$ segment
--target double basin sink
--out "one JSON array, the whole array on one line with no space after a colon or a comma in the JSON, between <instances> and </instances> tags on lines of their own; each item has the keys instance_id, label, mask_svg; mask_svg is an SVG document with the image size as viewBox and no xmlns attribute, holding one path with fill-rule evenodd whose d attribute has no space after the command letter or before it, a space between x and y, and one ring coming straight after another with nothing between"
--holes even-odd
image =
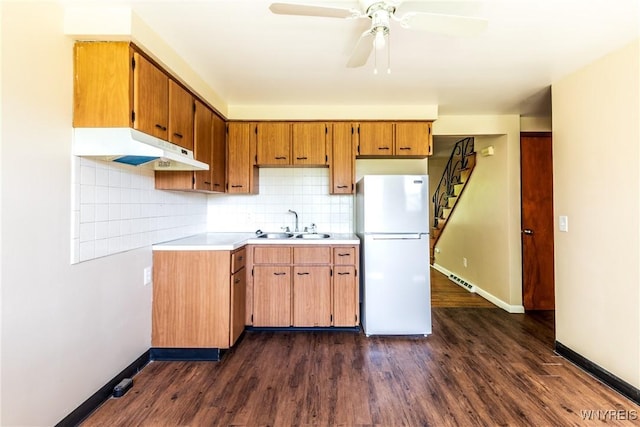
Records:
<instances>
[{"instance_id":1,"label":"double basin sink","mask_svg":"<svg viewBox=\"0 0 640 427\"><path fill-rule=\"evenodd\" d=\"M281 240L292 239L312 239L317 240L331 238L330 234L322 233L303 233L297 234L289 232L267 232L265 233L257 233L257 238L264 239L277 239Z\"/></svg>"}]
</instances>

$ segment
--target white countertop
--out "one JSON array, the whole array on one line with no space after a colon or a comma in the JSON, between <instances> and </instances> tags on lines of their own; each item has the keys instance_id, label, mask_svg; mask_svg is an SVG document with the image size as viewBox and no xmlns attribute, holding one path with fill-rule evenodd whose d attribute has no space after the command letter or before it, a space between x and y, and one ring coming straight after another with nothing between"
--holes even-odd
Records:
<instances>
[{"instance_id":1,"label":"white countertop","mask_svg":"<svg viewBox=\"0 0 640 427\"><path fill-rule=\"evenodd\" d=\"M191 251L214 250L234 250L246 244L263 244L276 245L285 244L289 245L293 244L298 245L322 245L359 244L360 240L355 234L345 233L326 233L332 236L326 239L301 239L297 238L281 239L271 239L257 238L255 233L249 232L237 232L233 233L215 232L208 232L157 244L152 246L152 251L170 251L174 250Z\"/></svg>"}]
</instances>

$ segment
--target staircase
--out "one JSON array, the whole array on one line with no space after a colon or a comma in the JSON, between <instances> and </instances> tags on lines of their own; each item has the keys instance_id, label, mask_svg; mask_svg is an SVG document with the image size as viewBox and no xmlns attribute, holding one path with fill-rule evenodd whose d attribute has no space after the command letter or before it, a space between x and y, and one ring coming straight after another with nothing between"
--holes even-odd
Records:
<instances>
[{"instance_id":1,"label":"staircase","mask_svg":"<svg viewBox=\"0 0 640 427\"><path fill-rule=\"evenodd\" d=\"M432 197L434 217L430 237L430 253L431 265L434 261L434 249L448 221L464 188L470 177L476 161L476 154L474 150L474 138L468 137L457 142L454 146L440 181Z\"/></svg>"}]
</instances>

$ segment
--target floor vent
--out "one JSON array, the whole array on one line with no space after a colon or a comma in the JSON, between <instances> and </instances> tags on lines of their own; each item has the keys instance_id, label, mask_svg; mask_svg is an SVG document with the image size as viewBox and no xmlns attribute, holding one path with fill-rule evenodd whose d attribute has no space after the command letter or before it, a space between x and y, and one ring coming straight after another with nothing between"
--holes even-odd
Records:
<instances>
[{"instance_id":1,"label":"floor vent","mask_svg":"<svg viewBox=\"0 0 640 427\"><path fill-rule=\"evenodd\" d=\"M475 288L474 285L471 284L457 276L453 274L449 274L449 279L455 283L465 288L471 292L474 292Z\"/></svg>"}]
</instances>

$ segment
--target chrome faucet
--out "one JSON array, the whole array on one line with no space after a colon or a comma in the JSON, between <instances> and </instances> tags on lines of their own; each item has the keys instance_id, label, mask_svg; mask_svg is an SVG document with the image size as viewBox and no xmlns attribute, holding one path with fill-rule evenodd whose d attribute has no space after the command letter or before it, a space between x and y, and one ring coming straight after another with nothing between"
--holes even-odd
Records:
<instances>
[{"instance_id":1,"label":"chrome faucet","mask_svg":"<svg viewBox=\"0 0 640 427\"><path fill-rule=\"evenodd\" d=\"M299 232L299 224L298 215L296 211L289 209L288 211L289 213L293 213L295 216L295 232Z\"/></svg>"}]
</instances>

